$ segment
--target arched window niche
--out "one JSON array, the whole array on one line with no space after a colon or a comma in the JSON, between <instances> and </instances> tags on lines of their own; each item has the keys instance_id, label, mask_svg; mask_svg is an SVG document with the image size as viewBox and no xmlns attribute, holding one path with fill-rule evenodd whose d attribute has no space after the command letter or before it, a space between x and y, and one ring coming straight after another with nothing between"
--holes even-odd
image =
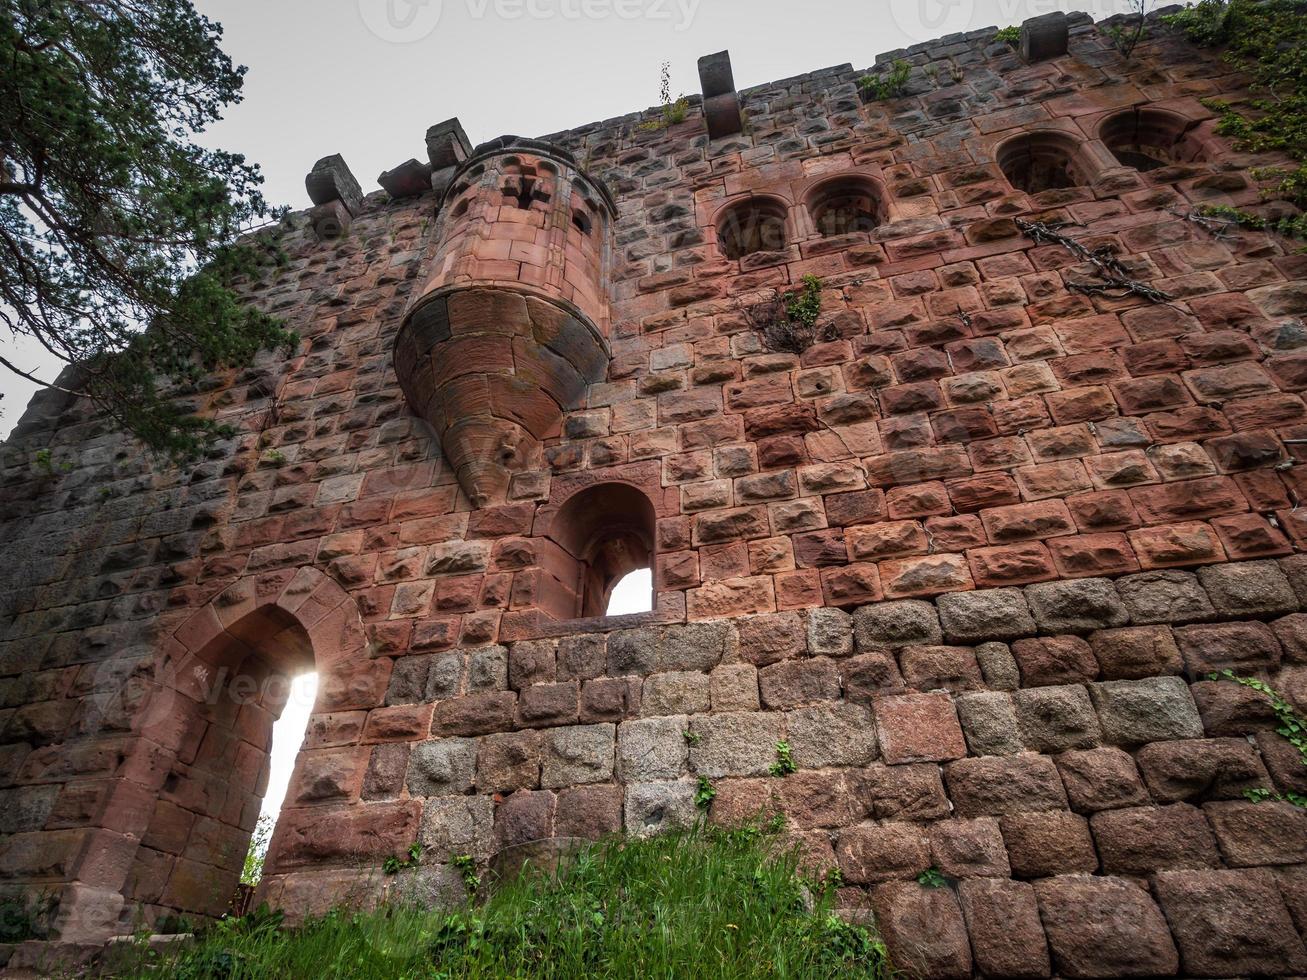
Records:
<instances>
[{"instance_id":1,"label":"arched window niche","mask_svg":"<svg viewBox=\"0 0 1307 980\"><path fill-rule=\"evenodd\" d=\"M1049 131L1028 133L1013 138L1001 144L996 151L996 159L1005 177L1014 189L1032 194L1086 185L1090 182L1090 176L1080 154L1078 141L1067 134Z\"/></svg>"},{"instance_id":2,"label":"arched window niche","mask_svg":"<svg viewBox=\"0 0 1307 980\"><path fill-rule=\"evenodd\" d=\"M550 522L549 536L565 556L553 574L562 588L541 593L541 605L557 621L607 616L615 587L624 582L624 606L628 612L652 611L654 603L651 578L647 603L641 603L630 595L631 587L625 580L634 573L652 570L654 564L656 516L654 505L642 491L630 484L615 482L594 485L573 495L561 507Z\"/></svg>"},{"instance_id":3,"label":"arched window niche","mask_svg":"<svg viewBox=\"0 0 1307 980\"><path fill-rule=\"evenodd\" d=\"M814 228L824 238L869 232L885 223L885 211L879 189L870 178L855 176L841 176L821 183L808 194L805 203Z\"/></svg>"},{"instance_id":4,"label":"arched window niche","mask_svg":"<svg viewBox=\"0 0 1307 980\"><path fill-rule=\"evenodd\" d=\"M1108 116L1100 123L1098 136L1121 165L1147 172L1175 165L1202 161L1205 157L1205 146L1192 135L1197 123L1172 112L1148 107L1134 107Z\"/></svg>"},{"instance_id":5,"label":"arched window niche","mask_svg":"<svg viewBox=\"0 0 1307 980\"><path fill-rule=\"evenodd\" d=\"M779 199L764 197L751 197L725 209L718 219L716 227L718 248L726 259L735 260L757 253L783 251L788 245L787 219L788 207Z\"/></svg>"}]
</instances>

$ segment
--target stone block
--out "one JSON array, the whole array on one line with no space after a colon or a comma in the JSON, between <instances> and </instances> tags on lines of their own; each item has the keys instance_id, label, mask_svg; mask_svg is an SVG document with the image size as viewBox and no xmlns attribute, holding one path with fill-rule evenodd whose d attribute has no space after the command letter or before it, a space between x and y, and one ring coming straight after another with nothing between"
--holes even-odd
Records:
<instances>
[{"instance_id":1,"label":"stone block","mask_svg":"<svg viewBox=\"0 0 1307 980\"><path fill-rule=\"evenodd\" d=\"M407 782L410 794L417 797L460 795L470 791L474 782L476 755L476 744L474 740L449 738L427 741L415 745L410 755Z\"/></svg>"},{"instance_id":2,"label":"stone block","mask_svg":"<svg viewBox=\"0 0 1307 980\"><path fill-rule=\"evenodd\" d=\"M1067 54L1069 30L1067 14L1062 11L1055 11L1027 19L1021 24L1019 48L1022 60L1029 64L1061 57Z\"/></svg>"},{"instance_id":3,"label":"stone block","mask_svg":"<svg viewBox=\"0 0 1307 980\"><path fill-rule=\"evenodd\" d=\"M950 697L944 693L884 696L873 703L883 756L887 763L937 762L963 758L967 753L966 744Z\"/></svg>"},{"instance_id":4,"label":"stone block","mask_svg":"<svg viewBox=\"0 0 1307 980\"><path fill-rule=\"evenodd\" d=\"M752 664L725 664L710 672L710 697L712 709L716 711L756 711L760 706L760 697L757 670Z\"/></svg>"},{"instance_id":5,"label":"stone block","mask_svg":"<svg viewBox=\"0 0 1307 980\"><path fill-rule=\"evenodd\" d=\"M710 706L710 687L709 678L706 674L694 672L671 672L652 675L645 680L641 698L641 715L646 716L694 714L708 711Z\"/></svg>"},{"instance_id":6,"label":"stone block","mask_svg":"<svg viewBox=\"0 0 1307 980\"><path fill-rule=\"evenodd\" d=\"M877 747L876 731L871 711L862 705L842 701L790 711L786 716L786 737L797 765L805 769L817 769L844 766L866 766L875 758Z\"/></svg>"},{"instance_id":7,"label":"stone block","mask_svg":"<svg viewBox=\"0 0 1307 980\"><path fill-rule=\"evenodd\" d=\"M854 653L853 617L843 610L830 608L810 609L806 614L806 635L808 652L814 656L837 657L847 657Z\"/></svg>"},{"instance_id":8,"label":"stone block","mask_svg":"<svg viewBox=\"0 0 1307 980\"><path fill-rule=\"evenodd\" d=\"M987 686L994 690L1015 691L1020 685L1020 670L1008 644L997 642L982 643L976 650L976 658Z\"/></svg>"},{"instance_id":9,"label":"stone block","mask_svg":"<svg viewBox=\"0 0 1307 980\"><path fill-rule=\"evenodd\" d=\"M1077 636L1049 636L1018 640L1012 646L1012 652L1020 670L1022 687L1031 687L1089 683L1099 676L1098 664L1088 643Z\"/></svg>"},{"instance_id":10,"label":"stone block","mask_svg":"<svg viewBox=\"0 0 1307 980\"><path fill-rule=\"evenodd\" d=\"M862 813L883 820L923 821L943 818L950 814L951 807L943 785L939 766L935 764L893 765L875 763L849 779L856 789Z\"/></svg>"},{"instance_id":11,"label":"stone block","mask_svg":"<svg viewBox=\"0 0 1307 980\"><path fill-rule=\"evenodd\" d=\"M1137 769L1134 760L1128 753L1116 748L1098 748L1088 750L1068 751L1057 756L1055 761L1071 807L1074 811L1085 814L1125 807L1143 806L1151 801Z\"/></svg>"},{"instance_id":12,"label":"stone block","mask_svg":"<svg viewBox=\"0 0 1307 980\"><path fill-rule=\"evenodd\" d=\"M1066 875L1033 883L1057 974L1069 977L1091 977L1172 976L1179 970L1179 956L1164 917L1145 888L1122 878Z\"/></svg>"},{"instance_id":13,"label":"stone block","mask_svg":"<svg viewBox=\"0 0 1307 980\"><path fill-rule=\"evenodd\" d=\"M697 822L700 812L694 804L695 783L687 781L636 783L627 785L623 811L625 833L640 836L648 836L673 830L689 828Z\"/></svg>"},{"instance_id":14,"label":"stone block","mask_svg":"<svg viewBox=\"0 0 1307 980\"><path fill-rule=\"evenodd\" d=\"M339 153L319 159L306 177L306 189L313 205L326 205L333 202L340 202L351 215L360 213L363 203L363 192L358 182Z\"/></svg>"},{"instance_id":15,"label":"stone block","mask_svg":"<svg viewBox=\"0 0 1307 980\"><path fill-rule=\"evenodd\" d=\"M1040 878L1063 874L1092 873L1098 870L1099 861L1086 819L1082 816L1064 811L1014 813L999 818L1013 875L1020 878Z\"/></svg>"},{"instance_id":16,"label":"stone block","mask_svg":"<svg viewBox=\"0 0 1307 980\"><path fill-rule=\"evenodd\" d=\"M1082 685L1062 685L1019 690L1012 695L1019 726L1020 735L1027 749L1042 752L1057 752L1073 749L1091 748L1099 744L1102 734L1088 693Z\"/></svg>"},{"instance_id":17,"label":"stone block","mask_svg":"<svg viewBox=\"0 0 1307 980\"><path fill-rule=\"evenodd\" d=\"M1180 951L1185 976L1210 977L1292 975L1307 971L1307 950L1298 935L1271 873L1260 871L1210 870L1174 871L1159 873L1155 880L1156 893L1168 919Z\"/></svg>"},{"instance_id":18,"label":"stone block","mask_svg":"<svg viewBox=\"0 0 1307 980\"><path fill-rule=\"evenodd\" d=\"M936 645L942 642L942 628L934 605L930 601L910 600L888 601L861 607L854 612L854 633L858 652L891 650L910 645Z\"/></svg>"},{"instance_id":19,"label":"stone block","mask_svg":"<svg viewBox=\"0 0 1307 980\"><path fill-rule=\"evenodd\" d=\"M1145 875L1162 870L1219 867L1221 862L1216 840L1201 810L1186 803L1159 807L1138 807L1100 812L1090 818L1090 825L1099 853L1104 873L1119 875Z\"/></svg>"},{"instance_id":20,"label":"stone block","mask_svg":"<svg viewBox=\"0 0 1307 980\"><path fill-rule=\"evenodd\" d=\"M874 652L856 656L839 662L840 676L846 697L850 700L868 703L881 694L901 692L906 688L894 656L887 652Z\"/></svg>"},{"instance_id":21,"label":"stone block","mask_svg":"<svg viewBox=\"0 0 1307 980\"><path fill-rule=\"evenodd\" d=\"M555 818L555 831L558 837L597 840L619 833L622 828L623 788L615 785L587 785L561 791L558 796Z\"/></svg>"},{"instance_id":22,"label":"stone block","mask_svg":"<svg viewBox=\"0 0 1307 980\"><path fill-rule=\"evenodd\" d=\"M1286 802L1265 801L1260 803L1246 802L1208 802L1203 809L1215 833L1227 865L1238 867L1299 864L1307 863L1307 811Z\"/></svg>"},{"instance_id":23,"label":"stone block","mask_svg":"<svg viewBox=\"0 0 1307 980\"><path fill-rule=\"evenodd\" d=\"M710 671L722 661L731 632L729 623L695 623L665 627L657 639L655 665L657 672Z\"/></svg>"},{"instance_id":24,"label":"stone block","mask_svg":"<svg viewBox=\"0 0 1307 980\"><path fill-rule=\"evenodd\" d=\"M970 648L942 646L904 647L899 654L901 670L908 686L920 691L947 690L954 693L984 689L984 682L974 653Z\"/></svg>"},{"instance_id":25,"label":"stone block","mask_svg":"<svg viewBox=\"0 0 1307 980\"><path fill-rule=\"evenodd\" d=\"M1170 629L1162 626L1143 626L1099 631L1090 635L1089 640L1093 654L1099 664L1102 677L1108 680L1133 680L1181 673L1184 665L1177 645Z\"/></svg>"},{"instance_id":26,"label":"stone block","mask_svg":"<svg viewBox=\"0 0 1307 980\"><path fill-rule=\"evenodd\" d=\"M1206 593L1193 573L1170 570L1162 570L1124 576L1116 581L1117 590L1134 624L1175 624L1209 620L1217 614Z\"/></svg>"},{"instance_id":27,"label":"stone block","mask_svg":"<svg viewBox=\"0 0 1307 980\"><path fill-rule=\"evenodd\" d=\"M1254 747L1243 738L1217 738L1159 742L1144 746L1135 754L1136 763L1152 796L1158 803L1187 802L1241 798L1246 790L1271 787L1270 780Z\"/></svg>"},{"instance_id":28,"label":"stone block","mask_svg":"<svg viewBox=\"0 0 1307 980\"><path fill-rule=\"evenodd\" d=\"M439 862L448 862L461 855L469 855L481 861L488 860L492 849L494 822L494 804L489 796L434 797L424 803L418 841L422 844L424 860Z\"/></svg>"},{"instance_id":29,"label":"stone block","mask_svg":"<svg viewBox=\"0 0 1307 980\"><path fill-rule=\"evenodd\" d=\"M969 643L1009 640L1037 633L1036 625L1021 589L1009 588L943 594L936 600L945 638L950 642Z\"/></svg>"},{"instance_id":30,"label":"stone block","mask_svg":"<svg viewBox=\"0 0 1307 980\"><path fill-rule=\"evenodd\" d=\"M689 729L689 719L682 715L635 720L622 723L617 730L617 774L622 781L628 783L666 781L680 778L686 771L688 752L686 733Z\"/></svg>"},{"instance_id":31,"label":"stone block","mask_svg":"<svg viewBox=\"0 0 1307 980\"><path fill-rule=\"evenodd\" d=\"M929 829L933 865L946 876L954 878L1008 878L1011 874L1006 847L997 820L993 818L980 818L972 820L944 820L931 825Z\"/></svg>"},{"instance_id":32,"label":"stone block","mask_svg":"<svg viewBox=\"0 0 1307 980\"><path fill-rule=\"evenodd\" d=\"M996 755L1011 755L1021 752L1024 748L1018 728L1017 718L1011 695L1004 692L977 692L960 695L954 702L970 753L977 756Z\"/></svg>"},{"instance_id":33,"label":"stone block","mask_svg":"<svg viewBox=\"0 0 1307 980\"><path fill-rule=\"evenodd\" d=\"M556 797L551 791L519 791L508 796L494 809L493 846L495 851L548 838L553 837Z\"/></svg>"},{"instance_id":34,"label":"stone block","mask_svg":"<svg viewBox=\"0 0 1307 980\"><path fill-rule=\"evenodd\" d=\"M1050 976L1051 968L1048 949L1033 887L1027 883L990 879L977 879L960 882L958 896L970 936L976 968L985 976L1020 978L1044 978Z\"/></svg>"},{"instance_id":35,"label":"stone block","mask_svg":"<svg viewBox=\"0 0 1307 980\"><path fill-rule=\"evenodd\" d=\"M770 794L778 805L789 826L802 829L846 827L865 816L865 805L858 795L859 783L855 774L801 771L780 779L771 780Z\"/></svg>"},{"instance_id":36,"label":"stone block","mask_svg":"<svg viewBox=\"0 0 1307 980\"><path fill-rule=\"evenodd\" d=\"M739 657L755 666L764 666L804 655L806 643L804 623L796 612L747 617L737 620Z\"/></svg>"},{"instance_id":37,"label":"stone block","mask_svg":"<svg viewBox=\"0 0 1307 980\"><path fill-rule=\"evenodd\" d=\"M945 778L949 795L960 817L999 816L1024 812L1062 810L1067 807L1067 799L1055 765L1049 757L1028 753L1012 756L962 759L945 766Z\"/></svg>"},{"instance_id":38,"label":"stone block","mask_svg":"<svg viewBox=\"0 0 1307 980\"><path fill-rule=\"evenodd\" d=\"M1232 617L1276 615L1298 612L1299 601L1288 579L1276 562L1270 560L1216 565L1203 568L1198 571L1199 578L1219 615Z\"/></svg>"},{"instance_id":39,"label":"stone block","mask_svg":"<svg viewBox=\"0 0 1307 980\"><path fill-rule=\"evenodd\" d=\"M811 658L802 660L784 662L762 668L759 672L759 685L762 704L769 709L784 710L818 702L838 699L840 695L840 672L835 662L826 658Z\"/></svg>"},{"instance_id":40,"label":"stone block","mask_svg":"<svg viewBox=\"0 0 1307 980\"><path fill-rule=\"evenodd\" d=\"M1190 675L1196 679L1211 673L1229 669L1244 674L1278 667L1283 656L1278 639L1269 626L1260 622L1237 622L1181 627L1174 632Z\"/></svg>"},{"instance_id":41,"label":"stone block","mask_svg":"<svg viewBox=\"0 0 1307 980\"><path fill-rule=\"evenodd\" d=\"M913 882L893 882L876 888L871 899L878 929L885 942L892 962L909 975L947 980L963 980L972 976L973 964L965 922L955 897L950 889L924 887Z\"/></svg>"},{"instance_id":42,"label":"stone block","mask_svg":"<svg viewBox=\"0 0 1307 980\"><path fill-rule=\"evenodd\" d=\"M528 731L489 735L479 740L476 756L476 787L482 793L510 793L520 789L537 789L540 781L540 740L538 732Z\"/></svg>"},{"instance_id":43,"label":"stone block","mask_svg":"<svg viewBox=\"0 0 1307 980\"><path fill-rule=\"evenodd\" d=\"M691 738L689 761L694 772L709 778L752 776L765 776L776 759L776 744L783 739L783 715L770 712L716 714L691 718L689 731L698 739Z\"/></svg>"},{"instance_id":44,"label":"stone block","mask_svg":"<svg viewBox=\"0 0 1307 980\"><path fill-rule=\"evenodd\" d=\"M847 828L839 834L836 844L836 855L845 880L855 884L870 884L898 879L912 879L932 865L930 841L924 829L909 823L884 823L877 825L863 825Z\"/></svg>"},{"instance_id":45,"label":"stone block","mask_svg":"<svg viewBox=\"0 0 1307 980\"><path fill-rule=\"evenodd\" d=\"M543 734L541 785L550 789L608 781L613 776L616 726L612 723L552 729Z\"/></svg>"},{"instance_id":46,"label":"stone block","mask_svg":"<svg viewBox=\"0 0 1307 980\"><path fill-rule=\"evenodd\" d=\"M1124 626L1131 620L1126 607L1109 579L1092 579L1046 582L1024 587L1025 595L1041 632L1056 633L1085 633L1100 629Z\"/></svg>"},{"instance_id":47,"label":"stone block","mask_svg":"<svg viewBox=\"0 0 1307 980\"><path fill-rule=\"evenodd\" d=\"M1187 684L1180 677L1158 677L1144 680L1107 681L1090 685L1089 689L1102 726L1104 741L1118 745L1139 745L1151 742L1202 737L1203 725Z\"/></svg>"}]
</instances>

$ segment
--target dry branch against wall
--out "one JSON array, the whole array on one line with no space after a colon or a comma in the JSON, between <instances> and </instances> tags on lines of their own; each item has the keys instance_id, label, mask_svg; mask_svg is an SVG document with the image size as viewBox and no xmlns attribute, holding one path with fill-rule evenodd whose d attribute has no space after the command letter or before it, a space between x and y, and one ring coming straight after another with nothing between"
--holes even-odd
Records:
<instances>
[{"instance_id":1,"label":"dry branch against wall","mask_svg":"<svg viewBox=\"0 0 1307 980\"><path fill-rule=\"evenodd\" d=\"M1076 239L1061 233L1062 228L1085 226L1069 222L1026 221L1018 218L1015 223L1025 236L1039 244L1057 244L1066 249L1082 261L1092 266L1102 282L1070 282L1066 285L1069 290L1087 294L1115 296L1138 295L1154 303L1166 304L1173 298L1163 291L1130 277L1126 268L1106 244L1092 250Z\"/></svg>"}]
</instances>

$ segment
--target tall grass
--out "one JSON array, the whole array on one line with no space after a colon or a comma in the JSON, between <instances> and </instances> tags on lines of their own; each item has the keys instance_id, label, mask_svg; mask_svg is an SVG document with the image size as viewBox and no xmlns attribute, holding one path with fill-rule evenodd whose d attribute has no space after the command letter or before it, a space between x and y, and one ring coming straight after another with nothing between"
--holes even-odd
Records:
<instances>
[{"instance_id":1,"label":"tall grass","mask_svg":"<svg viewBox=\"0 0 1307 980\"><path fill-rule=\"evenodd\" d=\"M801 876L796 855L778 850L774 839L751 829L734 831L696 830L644 840L612 840L585 851L557 874L532 873L496 888L487 900L447 912L400 906L367 913L336 912L292 930L260 917L215 925L185 949L157 955L137 946L117 965L106 964L111 975L126 977L174 977L180 980L270 978L395 978L437 980L460 978L677 978L878 978L890 975L883 947L866 930L845 923L832 912L830 890Z\"/></svg>"}]
</instances>

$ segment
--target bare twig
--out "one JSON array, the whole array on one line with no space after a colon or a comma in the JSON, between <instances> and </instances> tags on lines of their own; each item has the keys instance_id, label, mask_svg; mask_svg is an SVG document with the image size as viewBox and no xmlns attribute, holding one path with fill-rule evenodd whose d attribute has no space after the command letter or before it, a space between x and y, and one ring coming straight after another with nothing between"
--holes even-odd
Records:
<instances>
[{"instance_id":1,"label":"bare twig","mask_svg":"<svg viewBox=\"0 0 1307 980\"><path fill-rule=\"evenodd\" d=\"M1130 277L1126 268L1106 245L1092 250L1077 240L1061 233L1062 228L1085 226L1067 222L1026 221L1016 218L1016 224L1025 236L1039 244L1057 244L1066 249L1083 262L1092 266L1102 283L1068 282L1067 289L1089 295L1103 295L1119 298L1129 295L1137 295L1154 303L1167 304L1173 298L1163 291Z\"/></svg>"}]
</instances>

